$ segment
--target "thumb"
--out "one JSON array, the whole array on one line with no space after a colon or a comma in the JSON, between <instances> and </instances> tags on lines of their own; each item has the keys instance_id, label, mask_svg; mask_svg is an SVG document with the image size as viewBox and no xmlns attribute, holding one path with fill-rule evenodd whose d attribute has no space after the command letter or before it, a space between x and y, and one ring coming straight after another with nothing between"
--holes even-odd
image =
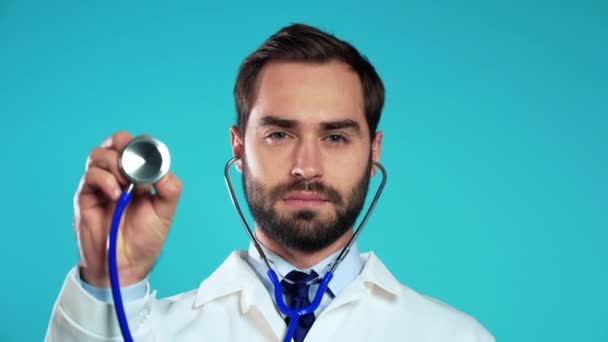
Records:
<instances>
[{"instance_id":1,"label":"thumb","mask_svg":"<svg viewBox=\"0 0 608 342\"><path fill-rule=\"evenodd\" d=\"M163 221L170 222L174 216L178 201L182 191L182 183L173 173L169 172L165 177L155 184L156 195L153 198L153 204L158 215Z\"/></svg>"}]
</instances>

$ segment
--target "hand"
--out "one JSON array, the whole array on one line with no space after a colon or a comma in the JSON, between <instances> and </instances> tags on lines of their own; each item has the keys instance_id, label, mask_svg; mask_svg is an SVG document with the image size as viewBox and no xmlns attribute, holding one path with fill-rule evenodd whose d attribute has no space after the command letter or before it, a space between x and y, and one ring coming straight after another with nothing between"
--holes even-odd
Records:
<instances>
[{"instance_id":1,"label":"hand","mask_svg":"<svg viewBox=\"0 0 608 342\"><path fill-rule=\"evenodd\" d=\"M82 279L93 286L102 287L110 287L107 263L107 241L112 217L118 198L129 183L119 170L119 156L121 151L133 138L129 133L119 132L109 137L100 147L93 149L87 160L86 171L81 180L74 199L74 224L80 252L80 272ZM148 274L159 255L171 224L182 189L182 185L178 178L170 172L154 185L155 194L151 194L151 186L136 188L130 203L123 214L120 226L117 244L117 259L121 286L127 286L143 280Z\"/></svg>"}]
</instances>

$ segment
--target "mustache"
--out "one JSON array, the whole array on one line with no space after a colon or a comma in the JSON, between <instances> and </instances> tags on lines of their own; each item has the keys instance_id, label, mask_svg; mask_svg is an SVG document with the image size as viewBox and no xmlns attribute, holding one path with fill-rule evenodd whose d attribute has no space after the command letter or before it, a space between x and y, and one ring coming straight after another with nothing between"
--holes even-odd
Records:
<instances>
[{"instance_id":1,"label":"mustache","mask_svg":"<svg viewBox=\"0 0 608 342\"><path fill-rule=\"evenodd\" d=\"M329 201L339 205L343 203L342 197L339 192L321 182L317 181L296 180L290 183L276 186L270 191L270 197L273 203L281 199L291 192L298 191L306 191L315 193L324 197Z\"/></svg>"}]
</instances>

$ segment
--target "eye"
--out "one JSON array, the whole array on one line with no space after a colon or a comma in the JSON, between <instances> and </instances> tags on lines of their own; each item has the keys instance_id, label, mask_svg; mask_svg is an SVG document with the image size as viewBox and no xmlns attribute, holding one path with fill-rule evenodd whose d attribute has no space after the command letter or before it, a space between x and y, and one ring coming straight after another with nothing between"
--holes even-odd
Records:
<instances>
[{"instance_id":1,"label":"eye","mask_svg":"<svg viewBox=\"0 0 608 342\"><path fill-rule=\"evenodd\" d=\"M344 136L337 134L328 135L326 139L331 143L337 144L344 143L348 142L348 141Z\"/></svg>"},{"instance_id":2,"label":"eye","mask_svg":"<svg viewBox=\"0 0 608 342\"><path fill-rule=\"evenodd\" d=\"M267 138L271 140L283 140L287 138L288 138L288 136L286 132L280 131L275 131L277 132L273 132L267 135Z\"/></svg>"}]
</instances>

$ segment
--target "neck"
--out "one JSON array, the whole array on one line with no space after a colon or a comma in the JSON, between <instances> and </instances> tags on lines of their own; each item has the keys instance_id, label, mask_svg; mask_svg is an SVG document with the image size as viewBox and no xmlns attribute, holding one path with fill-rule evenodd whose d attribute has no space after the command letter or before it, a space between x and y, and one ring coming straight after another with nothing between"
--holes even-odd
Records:
<instances>
[{"instance_id":1,"label":"neck","mask_svg":"<svg viewBox=\"0 0 608 342\"><path fill-rule=\"evenodd\" d=\"M281 245L271 239L260 229L256 225L255 235L257 240L263 245L271 251L284 259L299 269L305 269L310 268L317 264L321 261L344 247L352 236L353 232L349 230L330 245L320 250L312 252L308 252L291 249Z\"/></svg>"}]
</instances>

